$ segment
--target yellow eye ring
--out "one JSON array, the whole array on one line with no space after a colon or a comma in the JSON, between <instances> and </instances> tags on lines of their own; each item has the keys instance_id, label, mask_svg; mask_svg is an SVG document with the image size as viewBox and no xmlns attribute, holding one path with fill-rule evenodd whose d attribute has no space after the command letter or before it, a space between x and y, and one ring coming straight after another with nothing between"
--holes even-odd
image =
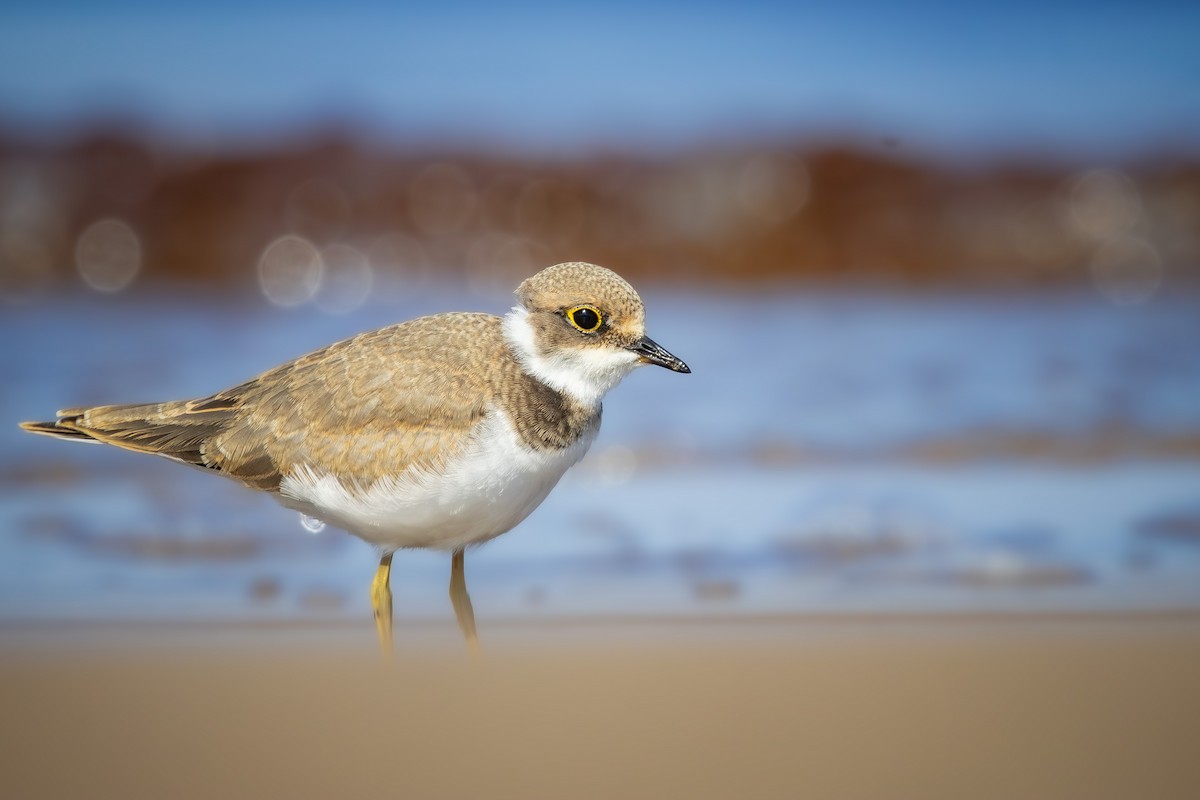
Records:
<instances>
[{"instance_id":1,"label":"yellow eye ring","mask_svg":"<svg viewBox=\"0 0 1200 800\"><path fill-rule=\"evenodd\" d=\"M603 316L597 307L589 305L578 305L566 310L565 317L570 324L578 330L584 333L596 333L603 324Z\"/></svg>"}]
</instances>

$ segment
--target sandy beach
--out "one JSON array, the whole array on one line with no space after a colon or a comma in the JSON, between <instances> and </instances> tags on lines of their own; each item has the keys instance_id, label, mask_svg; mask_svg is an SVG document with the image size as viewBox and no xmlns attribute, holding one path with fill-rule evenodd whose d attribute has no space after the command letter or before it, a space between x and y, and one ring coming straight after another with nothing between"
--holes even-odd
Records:
<instances>
[{"instance_id":1,"label":"sandy beach","mask_svg":"<svg viewBox=\"0 0 1200 800\"><path fill-rule=\"evenodd\" d=\"M1194 744L1200 735L1200 617L1164 615L1117 617L885 619L778 618L758 621L639 621L495 624L485 632L485 656L473 663L444 625L412 625L399 629L396 662L384 666L365 626L163 627L142 625L8 626L0 639L5 797L387 797L490 797L1141 798L1195 797L1200 779Z\"/></svg>"}]
</instances>

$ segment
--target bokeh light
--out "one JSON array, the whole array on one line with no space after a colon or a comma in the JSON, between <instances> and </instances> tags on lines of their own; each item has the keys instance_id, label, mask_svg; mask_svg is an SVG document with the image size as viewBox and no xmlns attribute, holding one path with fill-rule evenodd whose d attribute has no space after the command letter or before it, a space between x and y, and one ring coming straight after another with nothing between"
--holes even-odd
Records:
<instances>
[{"instance_id":1,"label":"bokeh light","mask_svg":"<svg viewBox=\"0 0 1200 800\"><path fill-rule=\"evenodd\" d=\"M103 292L118 292L126 288L134 279L141 267L142 251L138 236L128 224L116 219L105 219L93 223L80 234L75 249L76 265L81 276L92 289Z\"/></svg>"},{"instance_id":2,"label":"bokeh light","mask_svg":"<svg viewBox=\"0 0 1200 800\"><path fill-rule=\"evenodd\" d=\"M1130 231L1138 221L1141 211L1141 201L1137 187L1126 173L1114 170L1097 169L1088 171L1075 178L1071 185L1069 202L1070 216L1075 227L1082 235L1095 239L1105 239L1122 235Z\"/></svg>"},{"instance_id":3,"label":"bokeh light","mask_svg":"<svg viewBox=\"0 0 1200 800\"><path fill-rule=\"evenodd\" d=\"M738 172L733 185L733 191L743 215L765 226L772 226L785 222L800 212L809 197L809 180L807 171L799 160L771 156L765 154L749 158Z\"/></svg>"},{"instance_id":4,"label":"bokeh light","mask_svg":"<svg viewBox=\"0 0 1200 800\"><path fill-rule=\"evenodd\" d=\"M373 282L373 271L366 255L351 246L343 244L334 244L323 249L319 255L323 266L320 282L313 299L319 309L328 313L342 314L351 312L359 308L369 296Z\"/></svg>"},{"instance_id":5,"label":"bokeh light","mask_svg":"<svg viewBox=\"0 0 1200 800\"><path fill-rule=\"evenodd\" d=\"M321 254L311 242L299 236L288 234L275 239L264 250L258 262L258 275L260 288L264 296L273 304L285 307L298 306L312 299L321 282L323 270Z\"/></svg>"},{"instance_id":6,"label":"bokeh light","mask_svg":"<svg viewBox=\"0 0 1200 800\"><path fill-rule=\"evenodd\" d=\"M1145 302L1152 298L1162 283L1164 270L1160 256L1156 249L1143 239L1132 237L1120 237L1102 243L1095 251L1090 267L1094 287L1105 298L1118 305L1131 305Z\"/></svg>"}]
</instances>

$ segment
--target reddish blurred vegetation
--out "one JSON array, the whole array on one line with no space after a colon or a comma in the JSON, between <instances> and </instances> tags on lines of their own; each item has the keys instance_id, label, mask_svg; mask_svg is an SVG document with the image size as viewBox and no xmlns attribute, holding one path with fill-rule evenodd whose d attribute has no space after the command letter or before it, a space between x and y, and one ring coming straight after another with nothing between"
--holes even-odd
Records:
<instances>
[{"instance_id":1,"label":"reddish blurred vegetation","mask_svg":"<svg viewBox=\"0 0 1200 800\"><path fill-rule=\"evenodd\" d=\"M305 145L243 153L206 154L150 147L124 135L98 135L53 147L0 140L0 294L19 297L75 282L80 234L100 219L116 219L137 233L140 285L173 280L220 288L252 283L266 245L287 232L303 237L318 249L341 243L362 253L376 270L496 280L501 286L557 260L588 260L612 266L632 278L717 283L787 280L913 287L983 288L1082 285L1095 281L1097 270L1136 279L1150 268L1163 288L1195 287L1200 276L1200 162L1175 160L1080 169L1034 163L970 168L947 166L908 156L901 149L787 147L710 149L667 157L601 155L560 159L392 149L334 135Z\"/></svg>"}]
</instances>

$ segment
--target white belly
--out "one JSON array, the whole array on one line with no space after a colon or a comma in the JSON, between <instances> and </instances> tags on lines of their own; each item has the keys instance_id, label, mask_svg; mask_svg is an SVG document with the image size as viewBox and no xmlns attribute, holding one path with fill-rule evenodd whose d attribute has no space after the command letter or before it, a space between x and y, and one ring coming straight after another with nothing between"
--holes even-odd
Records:
<instances>
[{"instance_id":1,"label":"white belly","mask_svg":"<svg viewBox=\"0 0 1200 800\"><path fill-rule=\"evenodd\" d=\"M405 548L429 548L455 550L496 537L517 525L544 500L568 468L580 460L594 439L598 426L594 426L572 446L560 451L537 451L526 447L504 414L494 409L485 417L467 450L440 472L413 468L363 488L310 466L301 466L283 479L279 492L282 504L345 530L385 550Z\"/></svg>"}]
</instances>

